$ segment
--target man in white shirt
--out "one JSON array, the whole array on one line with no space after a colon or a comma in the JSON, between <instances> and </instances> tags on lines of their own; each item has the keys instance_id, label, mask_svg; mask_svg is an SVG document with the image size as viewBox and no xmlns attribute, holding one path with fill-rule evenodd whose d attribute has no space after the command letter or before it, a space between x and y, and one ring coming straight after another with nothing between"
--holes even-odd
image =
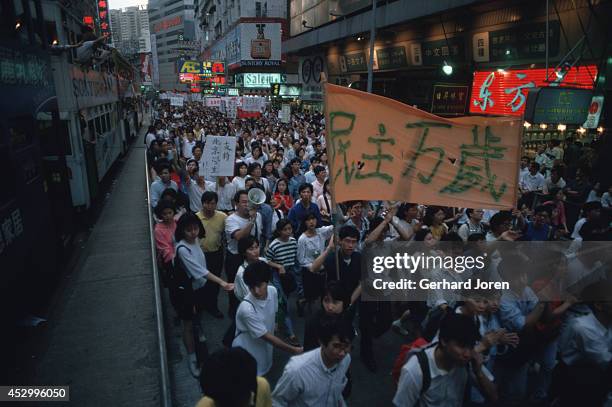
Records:
<instances>
[{"instance_id":1,"label":"man in white shirt","mask_svg":"<svg viewBox=\"0 0 612 407\"><path fill-rule=\"evenodd\" d=\"M526 156L522 156L521 159L519 173L519 183L523 176L529 172L529 166L530 158Z\"/></svg>"},{"instance_id":2,"label":"man in white shirt","mask_svg":"<svg viewBox=\"0 0 612 407\"><path fill-rule=\"evenodd\" d=\"M312 200L316 203L318 199L323 193L323 189L325 181L327 177L327 173L324 167L320 165L314 168L314 173L316 178L314 182L311 183L313 188L313 193Z\"/></svg>"},{"instance_id":3,"label":"man in white shirt","mask_svg":"<svg viewBox=\"0 0 612 407\"><path fill-rule=\"evenodd\" d=\"M219 198L217 209L226 213L233 211L233 202L235 194L237 190L236 186L227 180L227 177L223 176L218 177L217 193Z\"/></svg>"},{"instance_id":4,"label":"man in white shirt","mask_svg":"<svg viewBox=\"0 0 612 407\"><path fill-rule=\"evenodd\" d=\"M227 249L225 263L225 269L228 281L233 282L238 268L243 262L242 256L238 252L238 241L243 238L249 235L254 235L260 242L263 231L263 223L261 214L257 213L257 209L249 206L248 193L244 190L240 190L234 195L235 212L226 219L225 232L227 244ZM229 296L229 315L234 318L238 303L234 295Z\"/></svg>"},{"instance_id":5,"label":"man in white shirt","mask_svg":"<svg viewBox=\"0 0 612 407\"><path fill-rule=\"evenodd\" d=\"M522 176L519 184L519 188L522 195L518 203L519 210L524 203L531 208L533 204L536 193L542 193L545 183L545 177L539 172L540 166L536 162L532 162L529 167L529 172Z\"/></svg>"},{"instance_id":6,"label":"man in white shirt","mask_svg":"<svg viewBox=\"0 0 612 407\"><path fill-rule=\"evenodd\" d=\"M348 319L338 316L330 316L323 319L318 329L317 335L321 346L299 356L292 357L287 364L273 392L273 407L291 407L346 406L342 393L348 381L346 376L351 360L350 353L352 340L354 336L354 330Z\"/></svg>"},{"instance_id":7,"label":"man in white shirt","mask_svg":"<svg viewBox=\"0 0 612 407\"><path fill-rule=\"evenodd\" d=\"M392 404L397 407L458 407L462 406L469 373L473 375L475 381L488 401L496 402L497 395L492 376L482 364L482 355L474 351L474 347L480 335L473 318L460 314L450 313L440 322L439 342L423 350L420 350L409 356L401 371L396 393Z\"/></svg>"},{"instance_id":8,"label":"man in white shirt","mask_svg":"<svg viewBox=\"0 0 612 407\"><path fill-rule=\"evenodd\" d=\"M266 263L259 261L249 265L244 272L243 278L249 289L249 293L239 305L236 315L236 329L232 347L242 347L252 355L257 361L257 375L262 376L269 372L272 365L273 353L273 346L293 354L303 354L303 348L290 345L274 335L276 315L278 308L278 295L275 287L268 284L271 276L270 268Z\"/></svg>"}]
</instances>

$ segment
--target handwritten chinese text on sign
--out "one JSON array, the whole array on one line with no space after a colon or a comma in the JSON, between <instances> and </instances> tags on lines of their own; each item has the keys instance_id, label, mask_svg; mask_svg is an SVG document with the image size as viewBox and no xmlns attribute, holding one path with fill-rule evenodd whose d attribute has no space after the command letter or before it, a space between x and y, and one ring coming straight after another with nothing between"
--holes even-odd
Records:
<instances>
[{"instance_id":1,"label":"handwritten chinese text on sign","mask_svg":"<svg viewBox=\"0 0 612 407\"><path fill-rule=\"evenodd\" d=\"M236 141L235 137L231 136L206 136L206 141L203 152L204 172L206 175L215 176L231 176L234 172Z\"/></svg>"},{"instance_id":2,"label":"handwritten chinese text on sign","mask_svg":"<svg viewBox=\"0 0 612 407\"><path fill-rule=\"evenodd\" d=\"M457 207L507 209L515 206L520 148L521 120L514 118L467 117L455 119L445 119L386 98L343 87L326 84L326 111L328 127L328 149L330 156L330 169L336 201L341 202L351 200L391 200Z\"/></svg>"}]
</instances>

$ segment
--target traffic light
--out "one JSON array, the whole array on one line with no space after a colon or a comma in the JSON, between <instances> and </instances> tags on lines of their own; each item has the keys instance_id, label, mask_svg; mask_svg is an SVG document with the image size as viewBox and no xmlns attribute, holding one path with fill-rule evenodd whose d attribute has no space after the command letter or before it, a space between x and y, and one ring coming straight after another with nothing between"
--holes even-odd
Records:
<instances>
[{"instance_id":1,"label":"traffic light","mask_svg":"<svg viewBox=\"0 0 612 407\"><path fill-rule=\"evenodd\" d=\"M279 83L275 83L271 85L272 87L272 95L275 96L279 96L280 92L280 85Z\"/></svg>"}]
</instances>

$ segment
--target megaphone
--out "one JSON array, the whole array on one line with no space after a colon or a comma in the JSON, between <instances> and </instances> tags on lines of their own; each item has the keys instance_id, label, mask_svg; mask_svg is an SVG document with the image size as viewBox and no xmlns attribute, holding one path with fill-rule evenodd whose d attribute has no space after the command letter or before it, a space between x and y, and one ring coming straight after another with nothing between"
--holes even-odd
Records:
<instances>
[{"instance_id":1,"label":"megaphone","mask_svg":"<svg viewBox=\"0 0 612 407\"><path fill-rule=\"evenodd\" d=\"M249 206L253 207L257 207L262 204L266 201L266 196L265 192L258 188L253 188L248 191L248 198Z\"/></svg>"}]
</instances>

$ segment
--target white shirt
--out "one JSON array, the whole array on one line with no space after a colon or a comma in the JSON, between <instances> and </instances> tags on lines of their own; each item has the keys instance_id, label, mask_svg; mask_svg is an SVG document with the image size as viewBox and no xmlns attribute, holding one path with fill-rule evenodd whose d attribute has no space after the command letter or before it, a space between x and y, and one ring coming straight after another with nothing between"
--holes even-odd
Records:
<instances>
[{"instance_id":1,"label":"white shirt","mask_svg":"<svg viewBox=\"0 0 612 407\"><path fill-rule=\"evenodd\" d=\"M572 232L571 237L572 239L582 241L582 238L580 234L580 231L583 225L586 223L587 219L585 218L580 218L576 223Z\"/></svg>"},{"instance_id":2,"label":"white shirt","mask_svg":"<svg viewBox=\"0 0 612 407\"><path fill-rule=\"evenodd\" d=\"M421 391L423 380L423 373L419 364L416 356L411 356L402 368L397 390L393 399L393 405L397 407L415 407L420 400L419 407L459 407L463 405L464 390L468 379L467 368L463 367L456 367L449 371L444 370L439 368L435 362L434 353L436 347L432 347L425 350L429 363L431 382L427 391L421 397Z\"/></svg>"},{"instance_id":3,"label":"white shirt","mask_svg":"<svg viewBox=\"0 0 612 407\"><path fill-rule=\"evenodd\" d=\"M237 190L244 190L245 188L245 178L239 176L235 176L232 181L232 183L236 186Z\"/></svg>"},{"instance_id":4,"label":"white shirt","mask_svg":"<svg viewBox=\"0 0 612 407\"><path fill-rule=\"evenodd\" d=\"M284 370L283 374L279 380L272 394L272 407L337 407L346 406L342 394L344 388L347 382L346 374L352 358L348 354L336 365L331 368L327 368L323 361L320 347L300 355L291 357Z\"/></svg>"},{"instance_id":5,"label":"white shirt","mask_svg":"<svg viewBox=\"0 0 612 407\"><path fill-rule=\"evenodd\" d=\"M241 217L236 213L234 213L227 217L225 226L226 240L228 243L227 248L230 253L234 254L238 254L237 240L231 236L233 233L247 226L249 219ZM261 240L261 235L263 231L261 214L257 212L256 219L256 223L251 228L250 235L255 236L259 240Z\"/></svg>"},{"instance_id":6,"label":"white shirt","mask_svg":"<svg viewBox=\"0 0 612 407\"><path fill-rule=\"evenodd\" d=\"M270 369L272 365L273 351L273 345L260 338L265 334L274 332L276 313L278 309L277 289L270 284L268 288L267 296L265 300L257 300L250 292L240 304L236 314L236 329L232 347L242 347L254 357L257 363L257 376L264 376Z\"/></svg>"},{"instance_id":7,"label":"white shirt","mask_svg":"<svg viewBox=\"0 0 612 407\"><path fill-rule=\"evenodd\" d=\"M320 183L318 179L315 179L315 181L311 183L311 184L313 188L313 196L312 200L315 202L317 201L319 197L323 194L324 183Z\"/></svg>"},{"instance_id":8,"label":"white shirt","mask_svg":"<svg viewBox=\"0 0 612 407\"><path fill-rule=\"evenodd\" d=\"M411 231L413 231L413 227L419 222L414 218L409 224L406 220L398 218L397 216L393 216L392 224L389 230L389 234L392 239L400 239L401 236L395 227L398 227L407 233L411 233ZM411 240L415 239L413 233L411 235Z\"/></svg>"},{"instance_id":9,"label":"white shirt","mask_svg":"<svg viewBox=\"0 0 612 407\"><path fill-rule=\"evenodd\" d=\"M234 294L241 303L247 295L248 295L250 291L248 287L244 281L244 270L248 267L248 263L245 261L238 269L235 277L234 286L235 284L234 290ZM267 263L267 259L263 257L259 257L259 260Z\"/></svg>"},{"instance_id":10,"label":"white shirt","mask_svg":"<svg viewBox=\"0 0 612 407\"><path fill-rule=\"evenodd\" d=\"M189 251L179 247L180 257L186 270L190 275L192 279L192 288L196 290L202 287L206 284L206 277L209 272L207 268L206 260L197 238L194 244L190 244L184 240L181 240L177 245L177 247L181 246L185 246Z\"/></svg>"},{"instance_id":11,"label":"white shirt","mask_svg":"<svg viewBox=\"0 0 612 407\"><path fill-rule=\"evenodd\" d=\"M547 195L551 189L556 188L561 188L561 189L565 188L566 184L566 183L563 178L559 178L557 182L555 184L552 180L550 176L545 179L545 185L543 191Z\"/></svg>"},{"instance_id":12,"label":"white shirt","mask_svg":"<svg viewBox=\"0 0 612 407\"><path fill-rule=\"evenodd\" d=\"M560 351L562 360L568 365L573 365L583 363L590 363L605 366L612 361L612 328L606 327L596 318L594 314L590 313L570 320L569 325L560 340Z\"/></svg>"},{"instance_id":13,"label":"white shirt","mask_svg":"<svg viewBox=\"0 0 612 407\"><path fill-rule=\"evenodd\" d=\"M185 159L189 159L194 157L193 156L192 150L196 143L196 140L190 141L186 138L184 138L182 142L182 154Z\"/></svg>"},{"instance_id":14,"label":"white shirt","mask_svg":"<svg viewBox=\"0 0 612 407\"><path fill-rule=\"evenodd\" d=\"M534 175L529 172L522 176L520 183L520 186L523 191L542 191L544 186L545 180L544 176L538 172Z\"/></svg>"},{"instance_id":15,"label":"white shirt","mask_svg":"<svg viewBox=\"0 0 612 407\"><path fill-rule=\"evenodd\" d=\"M310 267L312 263L325 249L326 240L329 240L333 232L333 227L331 224L330 226L326 226L315 229L316 233L314 236L310 237L305 234L307 233L302 233L298 240L297 247L297 256L298 264L302 267Z\"/></svg>"},{"instance_id":16,"label":"white shirt","mask_svg":"<svg viewBox=\"0 0 612 407\"><path fill-rule=\"evenodd\" d=\"M153 141L157 139L156 135L153 133L147 133L146 138L146 142L147 148L150 148Z\"/></svg>"},{"instance_id":17,"label":"white shirt","mask_svg":"<svg viewBox=\"0 0 612 407\"><path fill-rule=\"evenodd\" d=\"M218 185L218 191L217 189L218 197L218 202L217 209L224 211L229 211L233 210L233 204L235 193L237 192L237 188L235 184L228 182L226 182L224 186Z\"/></svg>"},{"instance_id":18,"label":"white shirt","mask_svg":"<svg viewBox=\"0 0 612 407\"><path fill-rule=\"evenodd\" d=\"M216 187L215 183L209 181L205 181L205 187L203 190L198 184L196 180L190 179L188 183L186 183L189 199L190 205L190 209L194 212L198 212L202 210L202 205L201 200L202 194L206 191L215 191Z\"/></svg>"}]
</instances>

